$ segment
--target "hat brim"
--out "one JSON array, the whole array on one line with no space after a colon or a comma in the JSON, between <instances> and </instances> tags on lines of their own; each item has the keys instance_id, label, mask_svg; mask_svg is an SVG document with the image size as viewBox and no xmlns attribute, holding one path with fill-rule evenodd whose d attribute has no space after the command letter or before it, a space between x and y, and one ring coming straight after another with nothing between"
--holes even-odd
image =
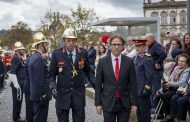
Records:
<instances>
[{"instance_id":1,"label":"hat brim","mask_svg":"<svg viewBox=\"0 0 190 122\"><path fill-rule=\"evenodd\" d=\"M21 48L16 48L13 50L25 50L25 48L23 47L19 47Z\"/></svg>"},{"instance_id":2,"label":"hat brim","mask_svg":"<svg viewBox=\"0 0 190 122\"><path fill-rule=\"evenodd\" d=\"M77 39L77 37L73 36L66 36L62 38L67 39L65 38L73 39Z\"/></svg>"},{"instance_id":3,"label":"hat brim","mask_svg":"<svg viewBox=\"0 0 190 122\"><path fill-rule=\"evenodd\" d=\"M49 43L49 41L45 40L37 42L36 42L32 45L35 46L41 43Z\"/></svg>"},{"instance_id":4,"label":"hat brim","mask_svg":"<svg viewBox=\"0 0 190 122\"><path fill-rule=\"evenodd\" d=\"M139 44L135 44L135 46L144 45L146 45L146 43L137 43Z\"/></svg>"}]
</instances>

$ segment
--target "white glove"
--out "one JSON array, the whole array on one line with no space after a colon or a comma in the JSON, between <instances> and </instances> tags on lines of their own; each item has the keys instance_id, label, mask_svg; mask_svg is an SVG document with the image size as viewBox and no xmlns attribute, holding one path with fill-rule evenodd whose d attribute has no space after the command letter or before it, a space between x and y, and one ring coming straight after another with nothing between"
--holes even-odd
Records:
<instances>
[{"instance_id":1,"label":"white glove","mask_svg":"<svg viewBox=\"0 0 190 122\"><path fill-rule=\"evenodd\" d=\"M15 88L17 89L21 88L20 87L18 83L17 78L15 74L9 74L9 78L8 82L12 83L10 82L12 82Z\"/></svg>"}]
</instances>

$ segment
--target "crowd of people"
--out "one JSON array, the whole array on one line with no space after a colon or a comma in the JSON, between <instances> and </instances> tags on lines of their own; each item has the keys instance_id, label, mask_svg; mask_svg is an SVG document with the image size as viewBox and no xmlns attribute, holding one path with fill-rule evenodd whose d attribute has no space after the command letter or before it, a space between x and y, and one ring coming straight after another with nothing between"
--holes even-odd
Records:
<instances>
[{"instance_id":1,"label":"crowd of people","mask_svg":"<svg viewBox=\"0 0 190 122\"><path fill-rule=\"evenodd\" d=\"M31 122L47 122L49 103L52 97L56 100L55 104L57 117L59 122L69 122L69 110L72 109L72 116L73 122L85 122L85 87L91 86L95 91L95 103L97 114L103 114L104 122L125 122L129 121L130 112L137 113L138 122L149 122L156 117L163 122L168 122L172 121L179 122L186 122L187 113L190 109L190 33L186 33L182 39L178 37L175 33L168 33L163 43L157 42L153 33L148 33L141 37L135 37L129 36L126 40L121 36L117 34L112 35L104 34L98 42L89 41L87 45L80 45L77 41L77 32L73 29L68 27L64 32L62 37L64 41L64 46L55 50L51 53L47 51L50 47L50 43L42 33L38 32L33 35L33 43L29 54L25 58L24 54L25 48L20 41L14 44L14 52L11 56L5 53L0 59L0 89L3 90L5 75L8 71L8 77L7 84L11 86L12 90L13 106L13 113L12 118L14 122L20 122L24 121ZM26 120L23 120L20 116L23 98L23 94L25 95L26 113ZM159 105L161 107L160 112L156 109ZM0 46L0 53L2 56L3 50ZM151 114L157 114L151 118ZM160 100L163 104L158 104Z\"/></svg>"}]
</instances>

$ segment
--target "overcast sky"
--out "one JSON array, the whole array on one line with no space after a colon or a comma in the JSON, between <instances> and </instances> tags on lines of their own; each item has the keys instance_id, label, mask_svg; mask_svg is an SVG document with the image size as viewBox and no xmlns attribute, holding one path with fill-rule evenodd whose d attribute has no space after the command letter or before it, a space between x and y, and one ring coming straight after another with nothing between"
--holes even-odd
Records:
<instances>
[{"instance_id":1,"label":"overcast sky","mask_svg":"<svg viewBox=\"0 0 190 122\"><path fill-rule=\"evenodd\" d=\"M69 14L70 14L70 9L72 9L76 8L79 3L80 3L82 7L88 8L92 8L96 11L99 16L103 18L124 17L142 17L143 15L143 0L0 0L1 9L0 12L0 29L8 29L18 21L22 21L28 24L31 28L35 30L36 26L40 23L40 19L41 17L42 19L46 12L50 11L58 11L62 13ZM151 0L154 1L160 1L158 0Z\"/></svg>"}]
</instances>

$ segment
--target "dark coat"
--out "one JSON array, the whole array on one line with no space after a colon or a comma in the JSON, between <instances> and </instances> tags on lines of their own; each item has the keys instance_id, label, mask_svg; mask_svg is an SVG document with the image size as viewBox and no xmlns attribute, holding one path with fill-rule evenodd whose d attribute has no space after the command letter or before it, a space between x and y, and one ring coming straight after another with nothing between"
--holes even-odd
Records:
<instances>
[{"instance_id":1,"label":"dark coat","mask_svg":"<svg viewBox=\"0 0 190 122\"><path fill-rule=\"evenodd\" d=\"M136 78L137 84L137 95L139 96L143 96L143 94L144 84L147 83L151 84L153 83L154 69L154 65L152 57L145 53L143 56L136 56L135 61Z\"/></svg>"},{"instance_id":2,"label":"dark coat","mask_svg":"<svg viewBox=\"0 0 190 122\"><path fill-rule=\"evenodd\" d=\"M51 95L48 79L48 68L47 63L44 59L39 52L36 51L31 57L29 63L29 68L30 84L30 100L33 101L40 101L40 97L42 97L42 95L46 95L49 101L51 99Z\"/></svg>"},{"instance_id":3,"label":"dark coat","mask_svg":"<svg viewBox=\"0 0 190 122\"><path fill-rule=\"evenodd\" d=\"M19 87L23 87L25 79L25 74L24 76L25 72L25 64L23 59L16 54L14 54L12 59L11 62L10 72L11 74L15 74L17 78L18 82L18 84L21 86Z\"/></svg>"},{"instance_id":4,"label":"dark coat","mask_svg":"<svg viewBox=\"0 0 190 122\"><path fill-rule=\"evenodd\" d=\"M29 63L31 56L32 55L29 55L26 60L25 69L25 80L23 89L24 93L29 95L30 93L30 83L29 70Z\"/></svg>"},{"instance_id":5,"label":"dark coat","mask_svg":"<svg viewBox=\"0 0 190 122\"><path fill-rule=\"evenodd\" d=\"M92 48L89 48L88 52L88 56L89 64L91 65L95 65L96 53L96 49L94 47L90 47Z\"/></svg>"},{"instance_id":6,"label":"dark coat","mask_svg":"<svg viewBox=\"0 0 190 122\"><path fill-rule=\"evenodd\" d=\"M129 110L131 106L132 105L136 105L136 100L137 96L136 91L137 90L136 85L136 80L134 64L132 59L123 55L121 57L120 73L119 74L118 84L117 85L116 80L112 64L111 55L108 55L100 59L97 68L96 80L95 97L95 106L102 106L104 111L112 112L116 98L115 95L116 91L119 91L121 95L121 100L126 109Z\"/></svg>"},{"instance_id":7,"label":"dark coat","mask_svg":"<svg viewBox=\"0 0 190 122\"><path fill-rule=\"evenodd\" d=\"M94 83L94 88L95 86L95 81L91 81L94 80L94 76L91 76L93 71L91 69L88 60L87 56L88 54L86 50L81 48L76 48L76 58L73 64L77 72L77 75L73 77L72 74L73 66L72 66L65 48L61 48L56 50L55 50L52 55L51 64L50 62L49 78L51 85L50 84L51 88L52 89L56 88L58 93L58 97L56 100L56 108L59 109L64 109L69 110L70 108L77 109L83 109L85 105L85 84L84 86L85 76L86 76L91 83ZM79 64L83 59L83 65L79 65Z\"/></svg>"},{"instance_id":8,"label":"dark coat","mask_svg":"<svg viewBox=\"0 0 190 122\"><path fill-rule=\"evenodd\" d=\"M4 65L2 57L0 55L0 78L4 77L5 67L5 65Z\"/></svg>"},{"instance_id":9,"label":"dark coat","mask_svg":"<svg viewBox=\"0 0 190 122\"><path fill-rule=\"evenodd\" d=\"M161 45L155 41L155 42L152 43L151 46L149 46L147 53L151 54L152 57L154 61L154 64L156 64L156 63L161 65L162 66L165 59L167 55L163 46L162 48L162 45ZM161 69L163 70L163 66Z\"/></svg>"}]
</instances>

